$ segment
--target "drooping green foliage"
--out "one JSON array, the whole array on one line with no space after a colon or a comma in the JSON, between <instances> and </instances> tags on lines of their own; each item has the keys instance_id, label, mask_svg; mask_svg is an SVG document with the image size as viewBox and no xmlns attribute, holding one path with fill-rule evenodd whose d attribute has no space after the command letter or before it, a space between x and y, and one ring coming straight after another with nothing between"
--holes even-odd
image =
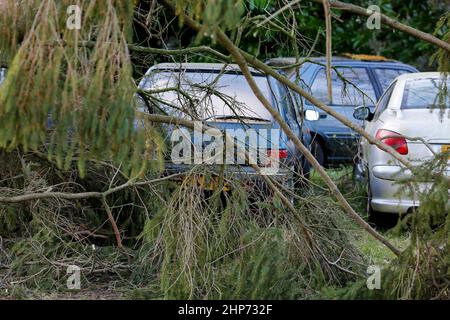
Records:
<instances>
[{"instance_id":1,"label":"drooping green foliage","mask_svg":"<svg viewBox=\"0 0 450 320\"><path fill-rule=\"evenodd\" d=\"M361 279L345 289L340 289L324 294L334 298L357 299L450 299L450 204L448 194L448 181L445 174L448 167L448 153L437 156L414 170L414 178L405 180L401 184L418 198L421 206L413 209L411 213L405 216L391 232L395 234L409 233L409 240L408 244L401 254L381 270L381 285L379 289L369 290L366 285L366 279ZM427 182L427 187L423 184Z\"/></svg>"},{"instance_id":2,"label":"drooping green foliage","mask_svg":"<svg viewBox=\"0 0 450 320\"><path fill-rule=\"evenodd\" d=\"M80 173L85 173L85 159L112 159L117 163L123 163L123 170L134 176L141 172L146 163L143 154L144 145L147 141L147 155L153 154L157 147L153 138L155 131L147 135L135 128L134 84L132 78L132 68L127 44L130 39L134 9L133 1L84 1L79 3L82 15L80 30L68 28L66 11L74 1L50 1L25 2L7 1L6 5L13 10L2 11L0 23L0 33L6 36L0 44L1 51L12 58L9 65L8 75L0 91L0 148L12 149L20 145L26 150L35 150L43 144L48 144L49 159L55 158L59 166L67 169L73 157L77 156ZM11 21L20 20L23 12L27 18L18 30ZM22 35L23 41L18 43Z\"/></svg>"},{"instance_id":3,"label":"drooping green foliage","mask_svg":"<svg viewBox=\"0 0 450 320\"><path fill-rule=\"evenodd\" d=\"M157 270L162 298L171 299L293 299L302 297L310 290L315 290L327 284L340 285L352 280L361 270L360 266L364 261L356 247L349 243L349 237L340 229L349 222L339 211L328 211L333 204L322 200L322 205L301 205L296 215L286 211L280 204L278 198L262 197L261 201L255 201L259 196L258 187L250 185L244 188L237 183L231 183L231 193L222 194L216 191L208 196L194 183L196 175L192 175L174 190L168 203L160 209L156 215L146 222L142 235L143 241L140 260L150 263ZM298 221L299 216L307 221L312 239L307 240ZM333 265L328 261L338 261L338 265Z\"/></svg>"},{"instance_id":4,"label":"drooping green foliage","mask_svg":"<svg viewBox=\"0 0 450 320\"><path fill-rule=\"evenodd\" d=\"M450 206L448 194L448 181L445 174L448 167L448 153L439 156L417 168L414 180L407 182L414 193L418 196L421 206L416 209L397 226L399 230L406 228L411 230L410 245L402 253L400 257L389 266L385 272L384 287L383 293L385 298L398 299L449 299L450 295L450 214ZM425 190L421 191L424 181L432 181ZM422 183L422 187L418 186Z\"/></svg>"},{"instance_id":5,"label":"drooping green foliage","mask_svg":"<svg viewBox=\"0 0 450 320\"><path fill-rule=\"evenodd\" d=\"M107 221L107 214L98 199L83 199L79 201L68 201L61 199L51 198L36 201L12 204L0 203L0 272L2 289L15 287L12 279L28 290L33 291L39 290L56 293L66 290L66 270L69 265L75 265L81 268L82 280L82 287L86 288L100 279L104 281L119 274L127 275L129 271L127 256L115 247L115 241L112 228ZM8 153L1 151L0 156L0 196L14 196L20 189L32 194L43 190L63 192L80 192L88 190L105 190L109 187L124 184L128 179L109 163L105 163L101 166L95 165L92 161L88 161L86 178L81 179L74 163L69 171L59 170L56 164L47 160L45 154L15 152ZM111 208L123 235L123 244L131 249L136 243L135 239L141 232L145 221L154 209L152 205L160 205L153 193L139 187L125 190L108 196L108 201L127 210ZM141 277L149 277L148 273L142 268L140 272ZM134 204L148 204L146 210ZM159 190L159 186L154 186L154 190ZM0 290L2 296L5 290Z\"/></svg>"},{"instance_id":6,"label":"drooping green foliage","mask_svg":"<svg viewBox=\"0 0 450 320\"><path fill-rule=\"evenodd\" d=\"M284 0L253 0L245 2L246 13L240 22L235 25L235 29L241 28L236 37L240 39L239 44L240 48L265 60L271 58L285 56L306 56L310 54L314 56L325 55L325 24L322 5L313 1L301 1L290 9L286 9L283 13L261 24L268 16L288 3ZM367 18L359 16L347 11L332 9L333 17L332 25L333 47L333 54L337 56L347 53L359 54L380 55L412 65L423 71L436 69L437 63L430 63L430 52L436 52L433 45L381 24L381 29L367 29ZM428 0L424 1L410 0L401 1L383 0L364 0L356 2L348 0L343 2L350 2L367 9L371 5L378 5L382 13L420 30L431 34L436 31L436 36L442 39L448 29L445 25L436 30L436 24L442 16L448 12L448 1ZM209 40L205 37L202 42L209 45ZM166 38L172 38L174 34L168 33Z\"/></svg>"},{"instance_id":7,"label":"drooping green foliage","mask_svg":"<svg viewBox=\"0 0 450 320\"><path fill-rule=\"evenodd\" d=\"M450 12L441 18L438 22L436 26L435 34L442 37L442 40L450 43ZM444 72L450 72L450 53L444 49L440 49L431 57L437 60L439 67L439 71Z\"/></svg>"},{"instance_id":8,"label":"drooping green foliage","mask_svg":"<svg viewBox=\"0 0 450 320\"><path fill-rule=\"evenodd\" d=\"M244 13L244 1L240 0L175 0L178 13L182 12L186 12L190 17L195 19L203 25L203 30L198 34L202 35L202 33L212 31L217 26L219 26L226 30L235 28L239 24L241 17Z\"/></svg>"}]
</instances>

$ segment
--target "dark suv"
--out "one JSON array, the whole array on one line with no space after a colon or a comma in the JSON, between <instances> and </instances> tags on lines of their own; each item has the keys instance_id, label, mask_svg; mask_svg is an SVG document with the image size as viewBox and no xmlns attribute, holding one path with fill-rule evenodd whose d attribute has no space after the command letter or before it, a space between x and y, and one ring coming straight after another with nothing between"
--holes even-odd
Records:
<instances>
[{"instance_id":1,"label":"dark suv","mask_svg":"<svg viewBox=\"0 0 450 320\"><path fill-rule=\"evenodd\" d=\"M414 67L399 62L377 57L365 56L365 60L352 58L332 57L332 102L328 98L326 70L325 66L326 62L325 57L304 59L299 62L292 58L278 58L270 60L268 64L274 67L282 67L288 77L315 97L355 123L362 126L362 122L353 118L354 108L363 105L370 107L373 111L375 103L392 81L398 76L405 73L418 72ZM311 148L317 160L324 166L331 166L352 161L356 155L359 135L354 132L336 119L330 116L307 101L299 95L295 95L303 117L304 125L311 133L312 141ZM285 68L292 64L293 68Z\"/></svg>"}]
</instances>

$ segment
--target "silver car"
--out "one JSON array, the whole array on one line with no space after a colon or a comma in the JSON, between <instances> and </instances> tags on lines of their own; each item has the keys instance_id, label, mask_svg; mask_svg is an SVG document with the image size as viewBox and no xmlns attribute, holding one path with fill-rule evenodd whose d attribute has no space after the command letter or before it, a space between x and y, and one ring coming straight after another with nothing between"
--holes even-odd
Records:
<instances>
[{"instance_id":1,"label":"silver car","mask_svg":"<svg viewBox=\"0 0 450 320\"><path fill-rule=\"evenodd\" d=\"M367 107L358 107L354 113L354 117L361 120L365 120L365 128L368 133L394 148L399 153L414 165L420 164L432 158L434 154L450 151L450 79L437 71L428 73L419 73L405 74L398 77L392 82L378 102L373 114ZM366 139L361 139L360 146L360 158L355 168L356 178L364 179L368 187L368 208L369 217L376 219L377 214L384 213L396 213L403 214L420 205L416 194L396 182L411 175L410 171L403 169L399 161L377 147L368 143ZM450 175L450 160L445 174ZM426 189L429 184L423 183L419 189Z\"/></svg>"},{"instance_id":2,"label":"silver car","mask_svg":"<svg viewBox=\"0 0 450 320\"><path fill-rule=\"evenodd\" d=\"M149 69L139 86L141 90L153 93L146 99L141 99L140 110L151 113L160 113L186 119L201 121L210 126L219 129L236 140L234 146L241 145L249 154L254 153L254 159L266 174L282 182L291 183L293 169L301 175L307 175L309 169L302 155L296 151L295 147L280 128L278 124L254 94L237 65L202 63L164 63L156 65ZM172 146L172 152L165 165L168 171L182 172L190 170L197 164L211 164L207 168L221 170L225 152L226 156L226 174L241 175L241 179L247 178L256 179L257 175L253 167L237 158L237 151L231 150L232 158L228 159L228 149L219 151L212 158L205 154L215 143L233 149L233 145L218 143L215 137L192 135L191 143L197 147L192 152L189 148L185 155L173 146L179 145L179 138L171 130L166 139ZM288 88L276 80L252 69L253 78L266 98L289 125L292 131L304 141L310 137L302 131L301 118L296 112L298 108ZM192 161L193 156L200 152L200 158ZM295 179L299 186L303 185L301 179ZM179 154L183 154L182 160Z\"/></svg>"}]
</instances>

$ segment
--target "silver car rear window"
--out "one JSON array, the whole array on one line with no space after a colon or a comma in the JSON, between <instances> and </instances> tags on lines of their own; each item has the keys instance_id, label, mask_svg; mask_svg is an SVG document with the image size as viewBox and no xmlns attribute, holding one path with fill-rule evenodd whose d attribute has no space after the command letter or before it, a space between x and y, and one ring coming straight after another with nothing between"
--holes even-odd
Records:
<instances>
[{"instance_id":1,"label":"silver car rear window","mask_svg":"<svg viewBox=\"0 0 450 320\"><path fill-rule=\"evenodd\" d=\"M149 74L144 84L144 89L149 90L156 99L159 106L167 114L183 118L190 118L208 120L237 117L243 116L257 120L272 121L272 117L254 94L243 75L238 71L204 70L191 69L169 70L162 69ZM253 77L259 88L268 100L271 101L271 94L267 78L262 75L254 74Z\"/></svg>"},{"instance_id":2,"label":"silver car rear window","mask_svg":"<svg viewBox=\"0 0 450 320\"><path fill-rule=\"evenodd\" d=\"M450 78L426 78L422 79L407 80L401 106L402 109L431 109L435 108L442 109L450 108Z\"/></svg>"}]
</instances>

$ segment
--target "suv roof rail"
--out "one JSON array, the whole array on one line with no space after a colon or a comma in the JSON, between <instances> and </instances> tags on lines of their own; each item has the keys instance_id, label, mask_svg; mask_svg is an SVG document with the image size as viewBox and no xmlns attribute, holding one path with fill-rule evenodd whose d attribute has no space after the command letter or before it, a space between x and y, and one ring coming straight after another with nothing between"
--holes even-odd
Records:
<instances>
[{"instance_id":1,"label":"suv roof rail","mask_svg":"<svg viewBox=\"0 0 450 320\"><path fill-rule=\"evenodd\" d=\"M342 56L355 60L370 61L396 61L379 55L377 55L359 54L343 53Z\"/></svg>"}]
</instances>

